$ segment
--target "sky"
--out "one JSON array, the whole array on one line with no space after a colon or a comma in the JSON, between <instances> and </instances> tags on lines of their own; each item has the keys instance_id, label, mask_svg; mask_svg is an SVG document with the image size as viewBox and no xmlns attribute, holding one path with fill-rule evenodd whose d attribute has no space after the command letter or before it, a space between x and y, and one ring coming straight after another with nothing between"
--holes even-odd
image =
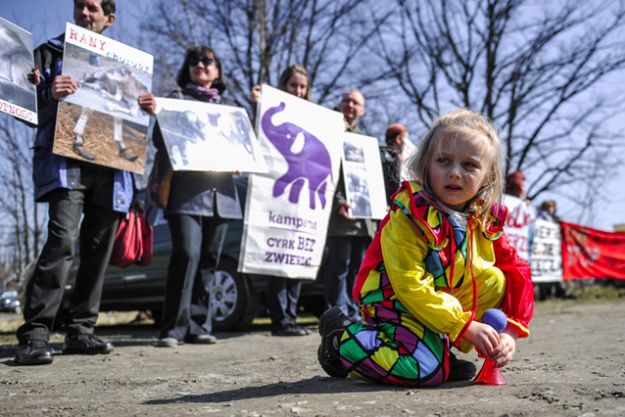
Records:
<instances>
[{"instance_id":1,"label":"sky","mask_svg":"<svg viewBox=\"0 0 625 417\"><path fill-rule=\"evenodd\" d=\"M65 22L69 21L73 23L72 12L73 0L0 0L0 16L32 32L35 46L43 42L48 38L62 33L65 29ZM625 163L601 185L610 200L598 201L595 206L595 216L588 222L583 222L580 218L580 209L563 199L557 194L546 194L539 197L541 202L545 199L552 198L558 202L558 213L564 220L603 230L613 230L615 224L625 224L625 168ZM104 33L106 35L140 49L140 45L134 44L136 37L132 36L127 40L122 39L124 33L136 33L140 24L144 9L148 7L152 0L117 0L117 19L113 26ZM620 132L625 131L625 118L621 118L623 126L615 126L614 130ZM624 81L617 85L625 85Z\"/></svg>"}]
</instances>

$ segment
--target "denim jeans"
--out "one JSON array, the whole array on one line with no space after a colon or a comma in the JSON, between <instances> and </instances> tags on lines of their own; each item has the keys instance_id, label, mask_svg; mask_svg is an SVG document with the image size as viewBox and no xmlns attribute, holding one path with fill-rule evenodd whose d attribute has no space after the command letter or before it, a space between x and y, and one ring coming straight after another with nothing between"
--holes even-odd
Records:
<instances>
[{"instance_id":1,"label":"denim jeans","mask_svg":"<svg viewBox=\"0 0 625 417\"><path fill-rule=\"evenodd\" d=\"M351 294L358 271L363 260L368 246L371 240L368 236L330 236L327 241L328 251L328 260L327 273L324 279L324 296L327 309L336 306L340 308L344 314L353 320L360 320L360 316L358 306L355 302Z\"/></svg>"}]
</instances>

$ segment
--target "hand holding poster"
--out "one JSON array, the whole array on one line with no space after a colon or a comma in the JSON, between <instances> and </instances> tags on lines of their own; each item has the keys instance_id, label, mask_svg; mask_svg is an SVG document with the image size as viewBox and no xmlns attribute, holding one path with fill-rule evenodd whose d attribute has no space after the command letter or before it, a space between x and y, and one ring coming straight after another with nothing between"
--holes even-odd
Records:
<instances>
[{"instance_id":1,"label":"hand holding poster","mask_svg":"<svg viewBox=\"0 0 625 417\"><path fill-rule=\"evenodd\" d=\"M21 119L33 124L37 124L36 86L28 80L28 75L33 70L34 66L32 51L32 37L31 33L0 17L0 111Z\"/></svg>"},{"instance_id":2,"label":"hand holding poster","mask_svg":"<svg viewBox=\"0 0 625 417\"><path fill-rule=\"evenodd\" d=\"M322 257L332 200L338 178L344 124L342 114L314 104L263 84L262 99L258 106L257 133L268 169L266 174L250 175L239 266L241 272L264 274L295 278L315 278Z\"/></svg>"},{"instance_id":3,"label":"hand holding poster","mask_svg":"<svg viewBox=\"0 0 625 417\"><path fill-rule=\"evenodd\" d=\"M347 199L350 205L349 214L357 218L365 218L382 219L386 214L386 199L382 166L379 154L378 142L376 138L353 133L345 132L343 136L343 173Z\"/></svg>"},{"instance_id":4,"label":"hand holding poster","mask_svg":"<svg viewBox=\"0 0 625 417\"><path fill-rule=\"evenodd\" d=\"M222 171L267 172L259 145L246 112L241 108L197 101L166 98L157 98L157 118L173 170L202 171Z\"/></svg>"},{"instance_id":5,"label":"hand holding poster","mask_svg":"<svg viewBox=\"0 0 625 417\"><path fill-rule=\"evenodd\" d=\"M60 155L114 168L122 169L142 174L144 170L147 140L146 135L150 116L138 106L138 97L151 91L153 59L151 55L81 27L67 23L63 63L63 74L71 76L78 83L78 91L67 96L59 102L53 152Z\"/></svg>"}]
</instances>

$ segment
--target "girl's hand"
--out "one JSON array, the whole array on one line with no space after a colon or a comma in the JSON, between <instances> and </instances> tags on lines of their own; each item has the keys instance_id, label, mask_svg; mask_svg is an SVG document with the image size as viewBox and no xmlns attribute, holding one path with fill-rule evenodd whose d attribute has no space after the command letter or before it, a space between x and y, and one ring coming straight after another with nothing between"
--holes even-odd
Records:
<instances>
[{"instance_id":1,"label":"girl's hand","mask_svg":"<svg viewBox=\"0 0 625 417\"><path fill-rule=\"evenodd\" d=\"M154 115L156 111L156 101L154 97L151 93L147 93L142 95L138 97L138 103L140 107L151 115Z\"/></svg>"},{"instance_id":2,"label":"girl's hand","mask_svg":"<svg viewBox=\"0 0 625 417\"><path fill-rule=\"evenodd\" d=\"M495 348L499 346L500 342L500 336L492 326L476 321L472 321L465 333L464 337L474 345L478 352L488 357L492 357L495 351Z\"/></svg>"},{"instance_id":3,"label":"girl's hand","mask_svg":"<svg viewBox=\"0 0 625 417\"><path fill-rule=\"evenodd\" d=\"M59 75L54 78L52 85L51 93L54 100L57 101L61 98L73 93L76 92L78 87L76 82L71 76L65 75Z\"/></svg>"},{"instance_id":4,"label":"girl's hand","mask_svg":"<svg viewBox=\"0 0 625 417\"><path fill-rule=\"evenodd\" d=\"M489 359L495 362L498 368L504 367L510 363L513 359L515 354L516 348L516 339L509 331L504 330L500 336L500 341L499 345L495 348L492 355L490 355Z\"/></svg>"},{"instance_id":5,"label":"girl's hand","mask_svg":"<svg viewBox=\"0 0 625 417\"><path fill-rule=\"evenodd\" d=\"M352 206L348 203L344 203L343 205L339 207L338 214L343 217L347 219L352 221L356 220L356 218L350 215L348 209Z\"/></svg>"},{"instance_id":6,"label":"girl's hand","mask_svg":"<svg viewBox=\"0 0 625 417\"><path fill-rule=\"evenodd\" d=\"M261 91L261 87L260 85L256 85L252 87L252 88L250 96L251 102L256 103L260 100Z\"/></svg>"}]
</instances>

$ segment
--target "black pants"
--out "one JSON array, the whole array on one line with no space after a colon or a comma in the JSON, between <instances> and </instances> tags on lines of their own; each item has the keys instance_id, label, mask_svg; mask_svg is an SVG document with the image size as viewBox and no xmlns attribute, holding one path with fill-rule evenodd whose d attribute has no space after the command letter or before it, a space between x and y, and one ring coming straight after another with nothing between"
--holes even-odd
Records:
<instances>
[{"instance_id":1,"label":"black pants","mask_svg":"<svg viewBox=\"0 0 625 417\"><path fill-rule=\"evenodd\" d=\"M17 330L17 337L20 343L24 343L28 340L47 340L62 300L69 272L74 259L77 239L80 238L79 266L67 313L62 319L64 328L69 334L92 333L98 316L105 271L111 254L115 234L121 214L112 211L113 175L112 170L95 167L81 170L82 189L76 190L58 189L49 193L49 209L48 236L38 260L33 275L27 285L24 310L25 323ZM84 217L81 224L82 213Z\"/></svg>"},{"instance_id":2,"label":"black pants","mask_svg":"<svg viewBox=\"0 0 625 417\"><path fill-rule=\"evenodd\" d=\"M297 279L274 277L267 277L267 301L272 324L272 328L277 328L284 327L288 325L295 324L297 315L297 307L302 285L302 281Z\"/></svg>"},{"instance_id":3,"label":"black pants","mask_svg":"<svg viewBox=\"0 0 625 417\"><path fill-rule=\"evenodd\" d=\"M214 278L214 271L218 265L228 227L227 220L217 217L209 217L181 214L168 214L168 221L170 229L172 244L172 251L168 270L162 328L160 334L161 338L171 337L181 341L190 336L210 334L212 330L212 318L210 302L210 287Z\"/></svg>"}]
</instances>

